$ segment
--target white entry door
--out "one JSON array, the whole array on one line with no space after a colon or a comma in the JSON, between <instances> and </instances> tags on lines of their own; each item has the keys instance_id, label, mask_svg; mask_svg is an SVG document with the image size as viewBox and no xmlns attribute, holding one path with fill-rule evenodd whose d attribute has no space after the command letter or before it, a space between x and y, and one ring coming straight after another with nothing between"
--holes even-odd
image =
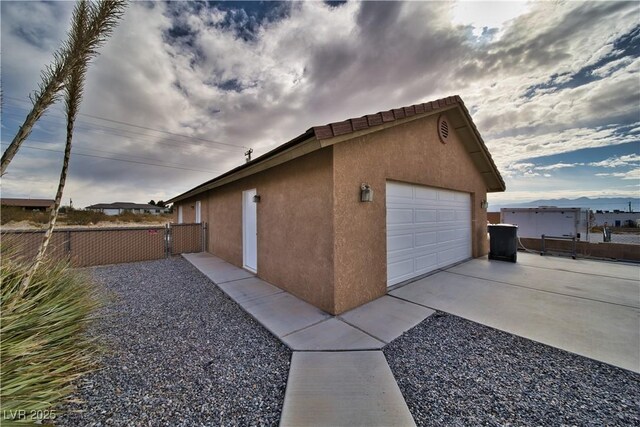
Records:
<instances>
[{"instance_id":1,"label":"white entry door","mask_svg":"<svg viewBox=\"0 0 640 427\"><path fill-rule=\"evenodd\" d=\"M254 203L254 196L256 196L256 189L243 191L243 267L255 273L257 272L257 206L255 201Z\"/></svg>"},{"instance_id":2,"label":"white entry door","mask_svg":"<svg viewBox=\"0 0 640 427\"><path fill-rule=\"evenodd\" d=\"M468 193L395 182L386 182L387 232L387 287L472 257L471 256L471 197Z\"/></svg>"},{"instance_id":3,"label":"white entry door","mask_svg":"<svg viewBox=\"0 0 640 427\"><path fill-rule=\"evenodd\" d=\"M195 210L195 223L201 223L201 201L196 201Z\"/></svg>"}]
</instances>

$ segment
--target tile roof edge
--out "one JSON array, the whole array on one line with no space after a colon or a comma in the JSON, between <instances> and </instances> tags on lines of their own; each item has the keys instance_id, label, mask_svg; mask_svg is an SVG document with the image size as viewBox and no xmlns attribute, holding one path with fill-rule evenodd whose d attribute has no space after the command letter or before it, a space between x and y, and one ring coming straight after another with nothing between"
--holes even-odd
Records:
<instances>
[{"instance_id":1,"label":"tile roof edge","mask_svg":"<svg viewBox=\"0 0 640 427\"><path fill-rule=\"evenodd\" d=\"M403 107L396 108L372 114L349 118L341 121L310 127L302 134L249 162L228 171L167 201L167 203L173 203L191 197L208 190L207 187L224 178L232 175L248 167L270 158L292 146L296 145L308 139L313 138L319 141L379 126L384 124L427 113L432 114L437 111L447 109L457 104L470 124L471 130L481 147L502 188L493 191L504 191L506 187L503 179L467 109L460 95L453 95L447 97ZM416 113L407 117L406 110L412 110ZM358 123L357 130L353 123ZM396 117L394 110L398 112Z\"/></svg>"},{"instance_id":2,"label":"tile roof edge","mask_svg":"<svg viewBox=\"0 0 640 427\"><path fill-rule=\"evenodd\" d=\"M362 119L366 119L367 126L363 126L356 129L352 126L351 132L358 131L414 116L432 112L449 107L455 104L463 104L462 99L457 95L436 100L392 109L378 112L373 114L368 114L358 117L349 118L345 120L337 122L332 122L325 125L315 126L309 129L314 131L316 138L320 140L331 138L349 133L344 131L343 124L346 122L358 121L360 124ZM407 109L409 112L413 111L413 113L407 114ZM336 134L335 129L340 129Z\"/></svg>"}]
</instances>

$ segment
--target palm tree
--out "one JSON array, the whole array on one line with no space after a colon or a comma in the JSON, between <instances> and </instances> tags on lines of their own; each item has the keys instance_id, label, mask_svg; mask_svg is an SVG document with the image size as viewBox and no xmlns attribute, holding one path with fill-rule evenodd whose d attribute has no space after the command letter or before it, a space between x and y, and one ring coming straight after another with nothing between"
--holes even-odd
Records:
<instances>
[{"instance_id":1,"label":"palm tree","mask_svg":"<svg viewBox=\"0 0 640 427\"><path fill-rule=\"evenodd\" d=\"M51 211L48 226L44 238L34 262L23 278L16 300L20 298L28 287L31 279L43 260L54 229L60 207L68 170L71 151L73 131L83 93L85 77L91 59L97 55L97 48L104 43L113 30L117 22L123 14L126 3L124 0L112 0L102 1L97 4L81 0L75 7L72 17L72 28L69 34L69 39L66 44L72 53L73 59L73 66L68 68L68 73L65 78L64 85L65 105L67 120L64 158L54 205Z\"/></svg>"}]
</instances>

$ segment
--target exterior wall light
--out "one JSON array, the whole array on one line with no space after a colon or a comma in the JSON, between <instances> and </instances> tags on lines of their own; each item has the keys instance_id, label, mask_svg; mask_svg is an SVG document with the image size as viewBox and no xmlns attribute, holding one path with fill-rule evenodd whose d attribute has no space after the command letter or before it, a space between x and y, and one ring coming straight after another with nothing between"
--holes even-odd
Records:
<instances>
[{"instance_id":1,"label":"exterior wall light","mask_svg":"<svg viewBox=\"0 0 640 427\"><path fill-rule=\"evenodd\" d=\"M360 189L361 189L360 196L360 201L363 202L372 202L373 200L373 191L369 185L365 183L362 183Z\"/></svg>"},{"instance_id":2,"label":"exterior wall light","mask_svg":"<svg viewBox=\"0 0 640 427\"><path fill-rule=\"evenodd\" d=\"M486 208L487 210L489 205L488 202L486 200L482 200L480 204L480 206L481 208L486 210Z\"/></svg>"},{"instance_id":3,"label":"exterior wall light","mask_svg":"<svg viewBox=\"0 0 640 427\"><path fill-rule=\"evenodd\" d=\"M259 195L254 195L253 198L253 202L255 203L259 203L261 199L261 196Z\"/></svg>"}]
</instances>

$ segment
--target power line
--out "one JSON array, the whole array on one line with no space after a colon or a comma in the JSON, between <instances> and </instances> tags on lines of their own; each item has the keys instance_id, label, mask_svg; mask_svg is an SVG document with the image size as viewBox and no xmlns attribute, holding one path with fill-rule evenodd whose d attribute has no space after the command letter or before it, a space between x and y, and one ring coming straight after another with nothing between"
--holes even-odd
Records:
<instances>
[{"instance_id":1,"label":"power line","mask_svg":"<svg viewBox=\"0 0 640 427\"><path fill-rule=\"evenodd\" d=\"M144 136L150 138L159 138L159 135L152 135L147 133L137 132L133 130L121 128L90 122L83 120L79 120L77 126L85 125L85 129L92 130L91 127L102 129L114 130ZM228 147L232 147L239 150L241 147L231 144L219 143L212 141L207 141L216 144L222 144L222 147L218 146L219 147L208 146L215 149L222 149ZM54 118L67 119L64 115L48 113L41 120L53 119ZM189 144L200 147L205 146L201 143L199 143L188 141L172 139L167 139L170 141ZM2 116L12 116L21 119L24 117L16 112L5 112ZM16 106L14 108L28 110L28 107ZM184 138L191 139L190 137L184 136Z\"/></svg>"},{"instance_id":2,"label":"power line","mask_svg":"<svg viewBox=\"0 0 640 427\"><path fill-rule=\"evenodd\" d=\"M146 142L144 143L152 142L155 144L160 144L175 147L184 147L184 144L189 144L198 147L205 147L209 149L224 150L226 147L207 146L200 143L187 141L182 141L174 139L168 139L156 140L157 136L125 129L82 121L78 121L75 127L80 130L93 131L97 130L116 137L127 138L128 140ZM63 118L62 116L56 115L50 115L41 117L41 122L45 122L54 118ZM129 135L118 133L119 132L131 133L152 139L149 140L142 139L139 137L133 137ZM22 115L15 113L3 113L6 115L22 118ZM46 133L49 130L43 129ZM176 142L173 144L168 141Z\"/></svg>"},{"instance_id":3,"label":"power line","mask_svg":"<svg viewBox=\"0 0 640 427\"><path fill-rule=\"evenodd\" d=\"M175 136L198 140L215 144L223 145L232 147L240 149L248 149L249 147L216 141L204 139L199 137L186 135L172 132L164 130L147 127L140 125L98 116L88 114L84 113L78 113L79 115L96 119L129 126L152 131L159 132ZM29 104L29 102L23 99L12 97L6 96L3 98Z\"/></svg>"},{"instance_id":4,"label":"power line","mask_svg":"<svg viewBox=\"0 0 640 427\"><path fill-rule=\"evenodd\" d=\"M84 147L77 147L82 150L99 152L132 158L137 158L147 160L155 161L156 159L133 155L129 155L97 149ZM170 167L174 166L177 168L184 170L188 170L211 173L220 173L220 171L212 171L192 168L176 163L169 164L161 164L157 166ZM145 162L140 162L119 158L118 159L81 153L74 151L72 154L80 155L89 157L93 157L116 160L119 161L128 161L133 163L148 164ZM24 145L25 147L42 151L61 152L56 150ZM50 141L46 141L30 139L29 142L34 142L44 144L50 144ZM124 135L115 134L116 136L133 140L137 139ZM0 142L4 145L8 145L8 142ZM144 134L144 136L153 137L152 135ZM162 141L154 141L157 143L165 143ZM175 144L167 144L165 145L178 146ZM195 145L202 147L199 143ZM148 165L156 165L158 164L154 163ZM77 126L80 128L83 126ZM114 130L120 130L119 128ZM96 124L91 123L92 125Z\"/></svg>"},{"instance_id":5,"label":"power line","mask_svg":"<svg viewBox=\"0 0 640 427\"><path fill-rule=\"evenodd\" d=\"M157 161L157 159L145 157L141 156L131 155L92 148L78 147L79 149L87 151L92 151L115 155L119 156L123 156L127 158L134 158L146 160ZM38 140L29 140L30 143L51 144L50 142ZM165 165L169 165L181 167L187 167L186 165L178 163L164 163ZM23 145L24 146L36 149L39 148L45 148L43 147L35 147L31 146ZM72 154L82 154L75 151L73 151ZM6 141L1 143L5 145L9 145ZM219 171L215 171L216 174L221 172ZM209 172L214 172L214 171L206 171ZM64 152L63 150L59 152Z\"/></svg>"},{"instance_id":6,"label":"power line","mask_svg":"<svg viewBox=\"0 0 640 427\"><path fill-rule=\"evenodd\" d=\"M211 174L215 174L216 172L199 169L188 168L184 167L172 166L162 164L142 162L138 161L122 159L108 157L88 154L76 153L72 153L72 155L104 159L145 165L176 169L198 172ZM64 153L64 150L58 150L35 147L23 145L22 148L51 152Z\"/></svg>"},{"instance_id":7,"label":"power line","mask_svg":"<svg viewBox=\"0 0 640 427\"><path fill-rule=\"evenodd\" d=\"M83 113L78 113L80 115L92 118L125 125L134 127L163 133L175 136L178 136L212 143L217 144L239 148L246 149L249 147L235 145L235 144L226 143L204 139L199 137L185 135L163 130L150 128L138 125L128 123L111 119L103 118Z\"/></svg>"}]
</instances>

